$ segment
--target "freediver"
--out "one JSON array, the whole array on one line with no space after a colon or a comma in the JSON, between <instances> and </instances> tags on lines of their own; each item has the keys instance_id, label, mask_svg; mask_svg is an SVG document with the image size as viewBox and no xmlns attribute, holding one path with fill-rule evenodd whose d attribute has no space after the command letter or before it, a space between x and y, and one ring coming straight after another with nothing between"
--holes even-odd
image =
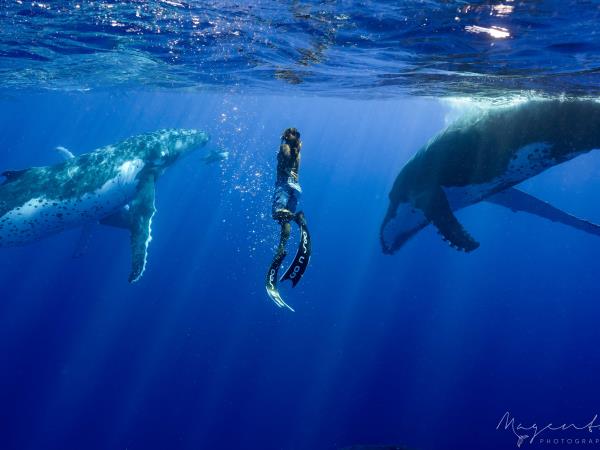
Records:
<instances>
[{"instance_id":1,"label":"freediver","mask_svg":"<svg viewBox=\"0 0 600 450\"><path fill-rule=\"evenodd\" d=\"M277 289L277 273L283 260L287 256L286 247L291 231L291 221L295 222L300 228L300 241L297 253L291 265L279 281L290 279L294 287L299 282L309 262L311 251L311 244L305 218L302 212L296 213L298 198L302 191L299 182L299 170L302 144L299 131L295 128L286 128L281 137L281 143L277 156L277 170L274 194L272 204L272 216L280 225L280 240L273 260L266 277L266 287L268 295L279 307L286 307L293 311L291 307L284 302Z\"/></svg>"}]
</instances>

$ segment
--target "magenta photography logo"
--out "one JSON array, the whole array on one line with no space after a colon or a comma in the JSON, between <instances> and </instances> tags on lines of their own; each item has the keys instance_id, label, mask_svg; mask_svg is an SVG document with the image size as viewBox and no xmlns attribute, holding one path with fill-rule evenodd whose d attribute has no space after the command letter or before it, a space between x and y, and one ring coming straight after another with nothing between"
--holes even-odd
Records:
<instances>
[{"instance_id":1,"label":"magenta photography logo","mask_svg":"<svg viewBox=\"0 0 600 450\"><path fill-rule=\"evenodd\" d=\"M516 439L516 446L520 448L524 443L534 445L567 446L589 447L590 446L600 446L600 421L597 414L592 417L591 420L583 421L579 424L571 423L565 423L558 425L551 423L526 423L518 422L508 410L501 418L497 425L496 430L507 431L513 434Z\"/></svg>"}]
</instances>

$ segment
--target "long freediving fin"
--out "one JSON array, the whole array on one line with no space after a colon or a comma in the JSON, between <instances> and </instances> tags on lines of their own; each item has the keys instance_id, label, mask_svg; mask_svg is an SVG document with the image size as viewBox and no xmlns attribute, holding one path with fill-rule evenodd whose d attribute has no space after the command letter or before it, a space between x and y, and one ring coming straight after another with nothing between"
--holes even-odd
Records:
<instances>
[{"instance_id":1,"label":"long freediving fin","mask_svg":"<svg viewBox=\"0 0 600 450\"><path fill-rule=\"evenodd\" d=\"M447 198L441 187L438 186L425 192L416 199L415 206L422 210L428 220L435 225L444 240L448 242L454 248L467 252L472 251L481 246L464 228L456 218L453 213Z\"/></svg>"},{"instance_id":2,"label":"long freediving fin","mask_svg":"<svg viewBox=\"0 0 600 450\"><path fill-rule=\"evenodd\" d=\"M312 250L311 245L311 240L306 221L303 213L299 212L296 216L295 220L300 229L300 242L295 256L290 266L282 276L280 281L291 280L293 288L295 287L301 279L307 268L310 260Z\"/></svg>"},{"instance_id":3,"label":"long freediving fin","mask_svg":"<svg viewBox=\"0 0 600 450\"><path fill-rule=\"evenodd\" d=\"M266 277L265 287L268 295L271 299L278 307L283 308L287 308L293 312L295 310L285 302L282 298L277 288L277 274L282 262L286 255L285 251L276 255L270 266L268 271Z\"/></svg>"},{"instance_id":4,"label":"long freediving fin","mask_svg":"<svg viewBox=\"0 0 600 450\"><path fill-rule=\"evenodd\" d=\"M509 188L484 200L510 209L515 212L522 211L556 222L563 224L588 233L600 236L600 225L579 218L565 212L555 207L550 204L516 188Z\"/></svg>"}]
</instances>

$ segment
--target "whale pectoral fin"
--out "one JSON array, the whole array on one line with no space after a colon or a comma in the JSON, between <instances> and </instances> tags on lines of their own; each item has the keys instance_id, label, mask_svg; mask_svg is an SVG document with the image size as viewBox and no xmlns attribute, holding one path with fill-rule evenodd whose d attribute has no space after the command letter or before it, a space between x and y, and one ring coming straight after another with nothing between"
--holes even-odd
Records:
<instances>
[{"instance_id":1,"label":"whale pectoral fin","mask_svg":"<svg viewBox=\"0 0 600 450\"><path fill-rule=\"evenodd\" d=\"M132 283L138 281L144 273L146 265L147 259L148 246L151 240L151 227L152 219L156 211L155 206L155 180L153 175L147 175L140 180L135 198L128 204L115 213L101 219L99 223L102 225L130 230L130 241L132 256L132 264L128 282Z\"/></svg>"},{"instance_id":2,"label":"whale pectoral fin","mask_svg":"<svg viewBox=\"0 0 600 450\"><path fill-rule=\"evenodd\" d=\"M544 201L516 188L509 188L484 200L510 209L514 212L522 211L556 222L563 224L588 233L600 236L600 225L579 218L565 212Z\"/></svg>"},{"instance_id":3,"label":"whale pectoral fin","mask_svg":"<svg viewBox=\"0 0 600 450\"><path fill-rule=\"evenodd\" d=\"M445 194L441 187L437 187L427 191L419 196L414 202L415 207L421 209L429 222L436 226L443 239L449 243L454 248L468 252L475 250L480 244L469 234L455 217Z\"/></svg>"},{"instance_id":4,"label":"whale pectoral fin","mask_svg":"<svg viewBox=\"0 0 600 450\"><path fill-rule=\"evenodd\" d=\"M156 211L155 206L155 185L153 176L146 176L139 184L136 198L131 202L130 207L131 224L130 225L131 239L132 263L131 272L129 276L129 282L132 283L138 281L145 271L147 259L148 246L152 238L151 231L152 219Z\"/></svg>"}]
</instances>

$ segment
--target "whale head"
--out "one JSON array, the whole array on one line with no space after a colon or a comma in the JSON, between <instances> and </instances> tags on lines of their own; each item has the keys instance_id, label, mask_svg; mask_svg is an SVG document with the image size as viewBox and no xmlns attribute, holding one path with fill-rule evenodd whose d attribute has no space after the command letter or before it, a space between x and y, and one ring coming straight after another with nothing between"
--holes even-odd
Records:
<instances>
[{"instance_id":1,"label":"whale head","mask_svg":"<svg viewBox=\"0 0 600 450\"><path fill-rule=\"evenodd\" d=\"M427 225L428 221L422 211L414 207L409 201L402 201L400 202L391 202L387 213L381 226L380 237L383 252L387 254L392 254L401 247L412 237Z\"/></svg>"},{"instance_id":2,"label":"whale head","mask_svg":"<svg viewBox=\"0 0 600 450\"><path fill-rule=\"evenodd\" d=\"M205 146L209 139L209 135L205 132L193 129L164 129L140 137L137 147L142 154L140 155L144 161L158 168L165 168L171 165L183 157Z\"/></svg>"}]
</instances>

